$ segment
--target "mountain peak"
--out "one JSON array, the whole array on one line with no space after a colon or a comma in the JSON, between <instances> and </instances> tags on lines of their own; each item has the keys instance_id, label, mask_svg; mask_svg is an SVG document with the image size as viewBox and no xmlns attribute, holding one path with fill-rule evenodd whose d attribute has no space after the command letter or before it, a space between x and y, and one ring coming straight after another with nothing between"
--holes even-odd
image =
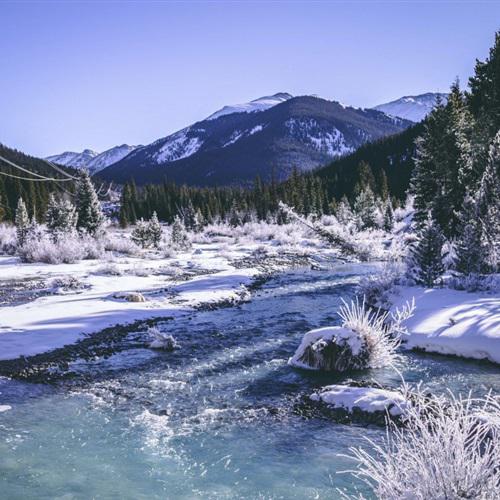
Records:
<instances>
[{"instance_id":1,"label":"mountain peak","mask_svg":"<svg viewBox=\"0 0 500 500\"><path fill-rule=\"evenodd\" d=\"M249 113L263 111L288 100L294 97L290 94L285 92L279 92L273 95L261 97L246 103L225 106L208 117L207 120L213 120L225 115L244 112Z\"/></svg>"},{"instance_id":2,"label":"mountain peak","mask_svg":"<svg viewBox=\"0 0 500 500\"><path fill-rule=\"evenodd\" d=\"M436 105L439 99L446 103L447 95L449 94L428 92L423 94L405 96L390 102L376 106L373 109L380 111L392 116L409 120L415 122L420 122L429 114Z\"/></svg>"}]
</instances>

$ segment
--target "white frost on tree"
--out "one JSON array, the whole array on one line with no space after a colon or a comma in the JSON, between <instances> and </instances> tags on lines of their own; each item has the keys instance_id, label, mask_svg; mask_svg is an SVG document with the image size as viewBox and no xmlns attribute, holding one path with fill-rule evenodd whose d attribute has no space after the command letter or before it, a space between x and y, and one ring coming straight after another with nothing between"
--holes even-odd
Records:
<instances>
[{"instance_id":1,"label":"white frost on tree","mask_svg":"<svg viewBox=\"0 0 500 500\"><path fill-rule=\"evenodd\" d=\"M15 222L18 246L22 246L26 241L28 233L29 219L28 213L24 202L21 196L18 200L15 216Z\"/></svg>"},{"instance_id":2,"label":"white frost on tree","mask_svg":"<svg viewBox=\"0 0 500 500\"><path fill-rule=\"evenodd\" d=\"M102 212L98 197L88 172L83 170L77 183L76 200L76 206L78 215L77 228L93 236L98 235L104 224L104 216Z\"/></svg>"}]
</instances>

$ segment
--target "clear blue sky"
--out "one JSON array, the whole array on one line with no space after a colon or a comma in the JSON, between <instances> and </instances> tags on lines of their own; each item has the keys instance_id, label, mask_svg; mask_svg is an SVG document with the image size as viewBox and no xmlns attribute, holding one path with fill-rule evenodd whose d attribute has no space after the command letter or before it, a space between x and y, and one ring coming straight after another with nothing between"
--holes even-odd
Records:
<instances>
[{"instance_id":1,"label":"clear blue sky","mask_svg":"<svg viewBox=\"0 0 500 500\"><path fill-rule=\"evenodd\" d=\"M0 4L0 142L35 155L45 155L89 147L99 151L121 143L146 144L205 117L225 104L242 102L280 91L287 91L295 95L314 94L357 106L368 107L409 94L446 90L457 75L465 83L472 72L476 58L485 59L496 29L500 29L500 2L401 1L397 2L146 2L95 1L79 2L11 2L3 0Z\"/></svg>"}]
</instances>

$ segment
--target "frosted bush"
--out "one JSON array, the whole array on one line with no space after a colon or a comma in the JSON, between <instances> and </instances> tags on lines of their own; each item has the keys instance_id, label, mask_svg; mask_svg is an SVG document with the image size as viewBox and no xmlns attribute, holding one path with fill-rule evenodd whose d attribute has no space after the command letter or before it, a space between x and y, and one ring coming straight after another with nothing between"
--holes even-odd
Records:
<instances>
[{"instance_id":1,"label":"frosted bush","mask_svg":"<svg viewBox=\"0 0 500 500\"><path fill-rule=\"evenodd\" d=\"M99 238L93 237L86 233L84 233L78 237L72 239L77 241L82 247L84 256L81 258L88 259L99 259L103 257L105 253L105 242L103 238Z\"/></svg>"},{"instance_id":2,"label":"frosted bush","mask_svg":"<svg viewBox=\"0 0 500 500\"><path fill-rule=\"evenodd\" d=\"M69 264L77 262L85 257L85 249L79 238L66 238L56 242L52 241L45 233L41 238L29 238L22 246L18 248L18 254L23 262L41 262L51 264L69 263Z\"/></svg>"},{"instance_id":3,"label":"frosted bush","mask_svg":"<svg viewBox=\"0 0 500 500\"><path fill-rule=\"evenodd\" d=\"M99 259L105 254L104 243L100 240L84 233L69 233L59 239L55 240L48 235L44 230L42 226L36 225L28 236L25 243L17 249L17 252L23 262L41 262L51 264L70 263L74 263L84 259Z\"/></svg>"},{"instance_id":4,"label":"frosted bush","mask_svg":"<svg viewBox=\"0 0 500 500\"><path fill-rule=\"evenodd\" d=\"M101 266L96 270L96 274L103 275L116 276L120 276L123 274L122 272L117 265L111 262L109 262Z\"/></svg>"},{"instance_id":5,"label":"frosted bush","mask_svg":"<svg viewBox=\"0 0 500 500\"><path fill-rule=\"evenodd\" d=\"M475 400L470 397L456 397L450 394L450 398L436 397L420 392L410 394L413 403L405 408L404 426L398 426L390 422L386 436L382 443L378 444L368 439L371 449L351 448L351 457L357 464L356 469L349 471L369 485L377 498L388 500L413 499L417 500L438 499L460 500L465 499L491 500L500 497L500 401L489 396Z\"/></svg>"},{"instance_id":6,"label":"frosted bush","mask_svg":"<svg viewBox=\"0 0 500 500\"><path fill-rule=\"evenodd\" d=\"M462 290L469 292L483 291L492 292L500 292L500 274L487 275L471 274L466 275L451 276L446 283L451 289Z\"/></svg>"},{"instance_id":7,"label":"frosted bush","mask_svg":"<svg viewBox=\"0 0 500 500\"><path fill-rule=\"evenodd\" d=\"M365 307L365 298L361 303L357 299L349 304L344 301L338 313L342 320L342 326L356 332L366 347L368 354L367 367L376 368L386 366L393 364L397 357L396 352L401 342L401 337L405 332L403 322L413 315L415 307L414 303L410 304L407 303L402 310L398 310L394 313L384 313Z\"/></svg>"},{"instance_id":8,"label":"frosted bush","mask_svg":"<svg viewBox=\"0 0 500 500\"><path fill-rule=\"evenodd\" d=\"M17 246L16 229L13 225L4 224L0 224L0 254L7 254L9 255L14 254Z\"/></svg>"},{"instance_id":9,"label":"frosted bush","mask_svg":"<svg viewBox=\"0 0 500 500\"><path fill-rule=\"evenodd\" d=\"M404 267L402 264L390 263L386 263L383 267L380 273L366 276L361 279L358 286L359 294L365 297L366 303L373 307L383 307L388 308L390 304L389 298L389 294L394 286L401 281L404 271Z\"/></svg>"},{"instance_id":10,"label":"frosted bush","mask_svg":"<svg viewBox=\"0 0 500 500\"><path fill-rule=\"evenodd\" d=\"M132 240L127 237L120 235L107 235L104 241L105 250L122 254L129 255L137 255L141 252L139 246L135 244Z\"/></svg>"}]
</instances>

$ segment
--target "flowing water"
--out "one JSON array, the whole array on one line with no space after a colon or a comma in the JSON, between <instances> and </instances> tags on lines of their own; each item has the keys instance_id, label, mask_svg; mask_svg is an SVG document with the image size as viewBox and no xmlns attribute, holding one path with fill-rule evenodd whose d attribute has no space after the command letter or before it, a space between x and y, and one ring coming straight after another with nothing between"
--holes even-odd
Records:
<instances>
[{"instance_id":1,"label":"flowing water","mask_svg":"<svg viewBox=\"0 0 500 500\"><path fill-rule=\"evenodd\" d=\"M0 404L13 407L0 414L0 497L7 499L101 498L246 499L340 498L337 487L351 494L358 490L370 498L369 488L348 474L338 474L353 465L343 456L351 446L364 445L366 437L380 439L384 432L382 428L340 424L320 415L306 415L300 411L302 399L317 388L348 378L297 371L286 364L307 329L338 323L336 312L342 298L351 296L359 276L376 270L373 266L340 265L324 271L293 270L266 283L249 302L237 307L195 313L184 319L158 325L173 334L182 347L174 352L157 352L140 346L147 340L133 331L119 352L104 360L73 362L70 369L74 376L49 385L0 379ZM491 365L431 355L405 354L400 369L408 381L424 380L434 390L472 391L482 395L491 387L500 392L499 369ZM389 386L399 386L399 375L392 369L348 374L349 378L378 381Z\"/></svg>"}]
</instances>

